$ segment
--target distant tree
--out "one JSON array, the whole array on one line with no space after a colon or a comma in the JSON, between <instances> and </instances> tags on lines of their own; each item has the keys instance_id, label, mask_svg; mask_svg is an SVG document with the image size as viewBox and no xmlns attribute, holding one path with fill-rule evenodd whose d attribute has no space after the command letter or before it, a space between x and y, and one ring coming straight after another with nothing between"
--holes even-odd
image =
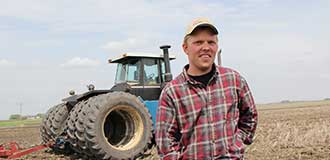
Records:
<instances>
[{"instance_id":1,"label":"distant tree","mask_svg":"<svg viewBox=\"0 0 330 160\"><path fill-rule=\"evenodd\" d=\"M288 100L283 100L279 103L290 103L290 101Z\"/></svg>"},{"instance_id":2,"label":"distant tree","mask_svg":"<svg viewBox=\"0 0 330 160\"><path fill-rule=\"evenodd\" d=\"M9 120L21 120L22 118L23 117L19 114L12 114L14 115L10 115Z\"/></svg>"},{"instance_id":3,"label":"distant tree","mask_svg":"<svg viewBox=\"0 0 330 160\"><path fill-rule=\"evenodd\" d=\"M45 114L43 113L39 113L35 115L37 116L35 117L44 118L45 116Z\"/></svg>"},{"instance_id":4,"label":"distant tree","mask_svg":"<svg viewBox=\"0 0 330 160\"><path fill-rule=\"evenodd\" d=\"M326 98L323 100L330 100L330 98Z\"/></svg>"}]
</instances>

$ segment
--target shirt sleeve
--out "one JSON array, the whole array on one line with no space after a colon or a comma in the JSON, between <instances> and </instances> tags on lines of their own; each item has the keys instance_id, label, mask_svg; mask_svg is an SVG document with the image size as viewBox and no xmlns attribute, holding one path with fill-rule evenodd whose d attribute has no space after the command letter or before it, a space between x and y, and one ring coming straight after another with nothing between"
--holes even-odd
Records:
<instances>
[{"instance_id":1,"label":"shirt sleeve","mask_svg":"<svg viewBox=\"0 0 330 160\"><path fill-rule=\"evenodd\" d=\"M172 97L168 89L164 89L162 93L160 98L159 103L156 119L156 123L155 140L158 148L158 152L161 159L168 160L175 160L179 158L180 152L180 142L179 144L180 139L178 127L176 118L176 114L173 99L173 95Z\"/></svg>"},{"instance_id":2,"label":"shirt sleeve","mask_svg":"<svg viewBox=\"0 0 330 160\"><path fill-rule=\"evenodd\" d=\"M253 97L251 92L246 81L242 76L240 79L240 90L241 88L239 95L239 107L240 113L238 125L239 133L239 135L242 139L243 143L248 145L252 143L253 142L253 138L257 127L257 112Z\"/></svg>"}]
</instances>

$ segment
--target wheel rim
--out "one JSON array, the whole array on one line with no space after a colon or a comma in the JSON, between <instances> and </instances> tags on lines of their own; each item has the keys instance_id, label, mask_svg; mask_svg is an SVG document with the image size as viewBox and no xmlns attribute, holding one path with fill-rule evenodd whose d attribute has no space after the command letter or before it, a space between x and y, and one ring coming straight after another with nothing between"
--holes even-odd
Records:
<instances>
[{"instance_id":1,"label":"wheel rim","mask_svg":"<svg viewBox=\"0 0 330 160\"><path fill-rule=\"evenodd\" d=\"M136 146L140 141L143 135L143 122L141 117L137 110L129 106L125 105L118 105L109 110L104 119L103 124L103 138L104 136L106 142L112 147L119 150L128 150Z\"/></svg>"}]
</instances>

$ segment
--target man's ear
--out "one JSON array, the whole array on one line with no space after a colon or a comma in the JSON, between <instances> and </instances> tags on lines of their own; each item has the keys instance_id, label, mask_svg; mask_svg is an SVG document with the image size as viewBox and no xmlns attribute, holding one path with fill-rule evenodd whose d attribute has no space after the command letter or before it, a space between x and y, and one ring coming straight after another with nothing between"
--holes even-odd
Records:
<instances>
[{"instance_id":1,"label":"man's ear","mask_svg":"<svg viewBox=\"0 0 330 160\"><path fill-rule=\"evenodd\" d=\"M186 55L187 53L188 55L187 47L188 47L186 43L183 43L182 46L182 48Z\"/></svg>"}]
</instances>

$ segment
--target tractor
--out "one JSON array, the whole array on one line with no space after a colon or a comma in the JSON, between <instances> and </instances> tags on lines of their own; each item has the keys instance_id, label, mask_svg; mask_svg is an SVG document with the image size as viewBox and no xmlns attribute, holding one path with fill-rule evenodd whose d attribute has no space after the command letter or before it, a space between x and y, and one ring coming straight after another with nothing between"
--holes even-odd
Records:
<instances>
[{"instance_id":1,"label":"tractor","mask_svg":"<svg viewBox=\"0 0 330 160\"><path fill-rule=\"evenodd\" d=\"M167 83L172 80L172 75L170 69L170 61L176 58L168 53L169 45L159 47L163 50L163 54L127 53L121 55L117 58L110 59L108 63L117 63L117 67L114 86L110 89L104 90L96 90L93 85L88 85L88 91L81 94L76 94L70 91L70 96L62 100L63 102L50 108L42 122L40 129L42 141L45 143L54 142L53 149L65 151L70 150L88 159L135 159L142 156L155 145L154 140L154 128L159 97L162 89Z\"/></svg>"}]
</instances>

